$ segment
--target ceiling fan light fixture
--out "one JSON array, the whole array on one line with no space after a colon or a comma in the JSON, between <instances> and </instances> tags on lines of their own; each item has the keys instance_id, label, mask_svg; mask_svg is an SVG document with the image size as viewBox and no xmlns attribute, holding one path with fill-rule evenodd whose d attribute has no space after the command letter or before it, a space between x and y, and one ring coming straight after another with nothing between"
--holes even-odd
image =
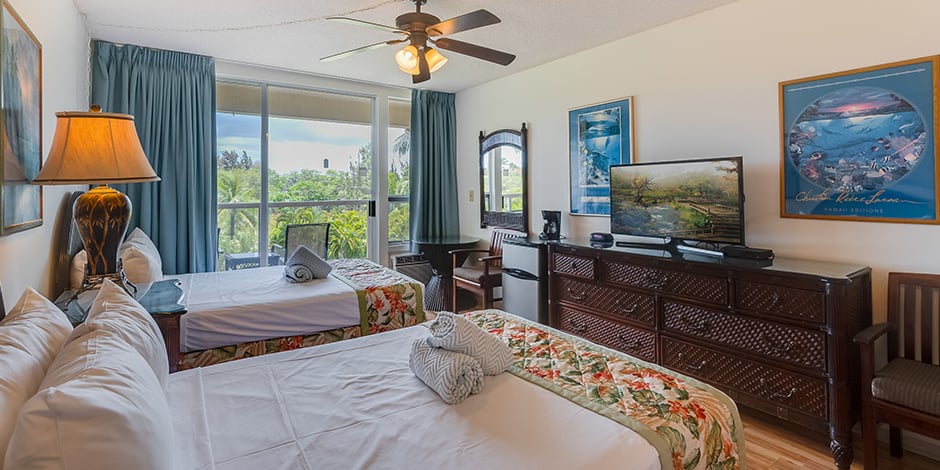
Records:
<instances>
[{"instance_id":1,"label":"ceiling fan light fixture","mask_svg":"<svg viewBox=\"0 0 940 470\"><path fill-rule=\"evenodd\" d=\"M408 45L396 53L395 58L397 64L402 71L412 75L420 74L418 60L418 52L415 46L411 45Z\"/></svg>"},{"instance_id":2,"label":"ceiling fan light fixture","mask_svg":"<svg viewBox=\"0 0 940 470\"><path fill-rule=\"evenodd\" d=\"M425 53L425 56L428 63L429 71L433 73L441 68L448 60L448 59L441 54L435 49L428 47Z\"/></svg>"}]
</instances>

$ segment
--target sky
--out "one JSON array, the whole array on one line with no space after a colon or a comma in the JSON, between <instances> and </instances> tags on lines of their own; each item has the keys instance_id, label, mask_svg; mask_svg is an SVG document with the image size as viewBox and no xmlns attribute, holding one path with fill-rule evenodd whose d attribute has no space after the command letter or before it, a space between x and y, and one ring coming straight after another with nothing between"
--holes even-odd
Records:
<instances>
[{"instance_id":1,"label":"sky","mask_svg":"<svg viewBox=\"0 0 940 470\"><path fill-rule=\"evenodd\" d=\"M271 137L269 147L269 167L280 174L295 170L308 169L324 172L323 159L329 159L329 168L344 171L349 168L349 163L357 157L359 148L371 142L371 127L367 125L302 120L271 117L269 123ZM261 120L260 116L225 113L217 113L218 151L235 150L240 154L244 149L254 161L260 161L260 144ZM389 129L391 143L402 131L396 129Z\"/></svg>"}]
</instances>

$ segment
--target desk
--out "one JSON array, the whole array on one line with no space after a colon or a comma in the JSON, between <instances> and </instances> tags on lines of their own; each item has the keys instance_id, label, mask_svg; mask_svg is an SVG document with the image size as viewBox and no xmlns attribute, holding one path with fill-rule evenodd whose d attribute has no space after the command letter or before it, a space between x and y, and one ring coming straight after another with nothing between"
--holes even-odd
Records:
<instances>
[{"instance_id":1,"label":"desk","mask_svg":"<svg viewBox=\"0 0 940 470\"><path fill-rule=\"evenodd\" d=\"M462 236L456 237L421 240L413 240L414 251L424 254L432 268L432 276L426 287L424 301L426 309L439 311L449 309L452 287L452 257L448 252L452 250L471 248L478 242L479 238ZM457 260L459 264L463 263L469 254L460 254Z\"/></svg>"},{"instance_id":2,"label":"desk","mask_svg":"<svg viewBox=\"0 0 940 470\"><path fill-rule=\"evenodd\" d=\"M169 279L152 283L146 291L144 285L138 286L142 294L137 300L153 317L159 328L166 346L170 372L175 372L179 361L180 351L180 317L186 313L186 309L181 303L183 296L183 292L177 279ZM74 289L63 292L54 302L67 316L74 326L83 323L87 317L88 311L97 294L97 290L89 290L76 297Z\"/></svg>"},{"instance_id":3,"label":"desk","mask_svg":"<svg viewBox=\"0 0 940 470\"><path fill-rule=\"evenodd\" d=\"M225 270L229 270L260 267L260 257L258 252L253 252L249 253L224 254ZM268 265L271 266L280 264L280 255L269 252L268 255Z\"/></svg>"}]
</instances>

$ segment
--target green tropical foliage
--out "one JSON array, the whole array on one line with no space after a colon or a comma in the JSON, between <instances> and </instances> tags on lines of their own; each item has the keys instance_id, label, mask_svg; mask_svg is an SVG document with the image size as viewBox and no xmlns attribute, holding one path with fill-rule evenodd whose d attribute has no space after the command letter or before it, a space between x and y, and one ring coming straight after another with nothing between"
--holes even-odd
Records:
<instances>
[{"instance_id":1,"label":"green tropical foliage","mask_svg":"<svg viewBox=\"0 0 940 470\"><path fill-rule=\"evenodd\" d=\"M269 240L272 245L284 246L285 227L289 224L331 222L329 258L364 258L367 254L367 209L371 194L372 149L369 144L358 149L357 154L345 171L333 169L322 172L306 169L281 174L274 171L268 171L268 200L271 205L269 220ZM261 195L261 165L244 151L227 149L220 152L217 162L218 170L218 204L259 203ZM249 208L223 208L218 211L219 247L222 253L258 252L258 224L259 210L256 206ZM407 130L392 144L392 152L399 157L390 164L388 179L388 194L393 195L408 195L410 186L408 158L403 158L410 154L410 134ZM409 236L409 210L407 203L396 202L389 205L389 240L407 240ZM301 203L305 202L331 202L331 204L278 207L278 203Z\"/></svg>"}]
</instances>

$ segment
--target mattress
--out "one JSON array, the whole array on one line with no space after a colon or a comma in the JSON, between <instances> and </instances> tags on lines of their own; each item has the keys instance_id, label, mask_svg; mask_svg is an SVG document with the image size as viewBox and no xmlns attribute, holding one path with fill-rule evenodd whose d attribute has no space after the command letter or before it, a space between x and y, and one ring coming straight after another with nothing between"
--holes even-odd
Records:
<instances>
[{"instance_id":1,"label":"mattress","mask_svg":"<svg viewBox=\"0 0 940 470\"><path fill-rule=\"evenodd\" d=\"M205 273L183 274L168 276L180 280L184 295L182 302L188 312L180 318L181 352L196 351L247 342L327 330L360 324L360 310L356 291L346 282L334 276L303 283L290 283L285 280L282 265L261 268Z\"/></svg>"},{"instance_id":2,"label":"mattress","mask_svg":"<svg viewBox=\"0 0 940 470\"><path fill-rule=\"evenodd\" d=\"M179 470L201 469L426 468L627 468L641 470L662 468L657 450L635 431L533 383L507 373L486 377L483 391L456 405L448 405L411 373L407 361L412 340L429 334L423 324L336 343L267 355L171 374L167 396L173 416Z\"/></svg>"}]
</instances>

